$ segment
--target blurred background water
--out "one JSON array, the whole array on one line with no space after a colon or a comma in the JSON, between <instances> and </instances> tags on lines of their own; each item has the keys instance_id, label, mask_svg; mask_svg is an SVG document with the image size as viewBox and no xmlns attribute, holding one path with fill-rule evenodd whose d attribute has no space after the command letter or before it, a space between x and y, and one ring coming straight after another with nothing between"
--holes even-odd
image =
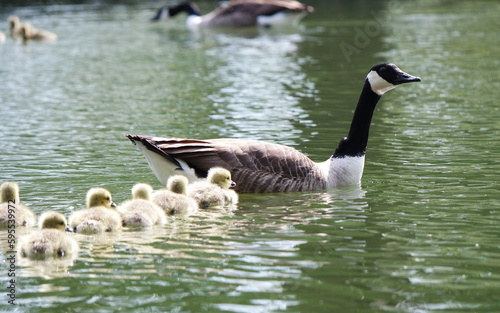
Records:
<instances>
[{"instance_id":1,"label":"blurred background water","mask_svg":"<svg viewBox=\"0 0 500 313\"><path fill-rule=\"evenodd\" d=\"M128 134L206 138L232 137L260 139L293 146L317 161L327 159L347 132L366 72L378 62L391 61L408 73L422 77L422 83L403 86L383 96L374 115L362 184L357 187L302 193L241 195L237 212L208 211L170 221L166 226L144 231L131 230L94 237L77 236L82 250L75 262L19 262L16 271L17 311L52 312L58 309L75 312L148 311L181 312L500 312L500 244L498 187L500 111L499 107L500 3L496 1L338 1L312 0L306 3L317 8L295 29L206 30L194 35L186 29L183 17L151 25L148 21L157 7L174 1L124 2L5 1L0 4L0 29L7 31L7 16L14 14L40 28L51 30L60 36L56 44L22 43L9 40L0 45L0 134L2 139L0 178L20 183L22 201L38 214L49 209L68 214L84 205L86 190L97 185L110 189L117 204L129 198L133 183L146 182L161 188L140 152L123 135ZM0 233L2 250L0 311L9 311L7 286L6 231ZM219 4L215 1L195 1L207 13Z\"/></svg>"}]
</instances>

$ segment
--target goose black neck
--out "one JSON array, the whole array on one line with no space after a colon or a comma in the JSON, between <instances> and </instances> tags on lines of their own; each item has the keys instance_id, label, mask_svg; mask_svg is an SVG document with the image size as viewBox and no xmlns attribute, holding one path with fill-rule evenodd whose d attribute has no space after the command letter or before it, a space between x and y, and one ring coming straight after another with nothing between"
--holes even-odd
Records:
<instances>
[{"instance_id":1,"label":"goose black neck","mask_svg":"<svg viewBox=\"0 0 500 313\"><path fill-rule=\"evenodd\" d=\"M364 156L366 150L369 134L369 130L374 110L381 96L372 91L369 81L366 79L352 120L348 136L341 140L332 157L335 158L343 158L347 156L356 157Z\"/></svg>"},{"instance_id":2,"label":"goose black neck","mask_svg":"<svg viewBox=\"0 0 500 313\"><path fill-rule=\"evenodd\" d=\"M181 12L185 12L189 15L201 16L201 12L200 11L196 5L190 2L185 2L169 9L169 14L170 16L174 16Z\"/></svg>"}]
</instances>

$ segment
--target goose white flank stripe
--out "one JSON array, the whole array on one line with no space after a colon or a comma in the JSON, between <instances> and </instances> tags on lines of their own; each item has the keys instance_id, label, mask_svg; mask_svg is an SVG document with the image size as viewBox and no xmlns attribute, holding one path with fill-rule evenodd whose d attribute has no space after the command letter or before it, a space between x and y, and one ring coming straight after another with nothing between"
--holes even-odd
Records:
<instances>
[{"instance_id":1,"label":"goose white flank stripe","mask_svg":"<svg viewBox=\"0 0 500 313\"><path fill-rule=\"evenodd\" d=\"M185 176L191 181L206 177L209 169L213 167L221 167L230 171L232 179L236 184L235 191L239 193L283 192L317 190L343 186L360 184L364 166L365 155L371 121L376 105L383 94L401 84L422 81L419 77L412 76L400 70L396 65L389 63L381 63L371 68L366 78L358 101L347 137L341 139L332 156L327 160L321 163L314 162L296 149L283 145L254 140L223 138L206 140L127 135L145 156L153 172L162 184L165 184L169 176L180 174Z\"/></svg>"},{"instance_id":2,"label":"goose white flank stripe","mask_svg":"<svg viewBox=\"0 0 500 313\"><path fill-rule=\"evenodd\" d=\"M158 9L156 14L150 21L157 21L172 17L182 12L186 12L188 16L186 23L187 27L194 30L200 27L245 27L258 25L268 27L274 25L292 25L296 24L306 15L314 11L312 7L304 5L296 1L282 0L236 0L226 2L208 14L202 15L200 9L193 3L187 1L175 6L165 6Z\"/></svg>"}]
</instances>

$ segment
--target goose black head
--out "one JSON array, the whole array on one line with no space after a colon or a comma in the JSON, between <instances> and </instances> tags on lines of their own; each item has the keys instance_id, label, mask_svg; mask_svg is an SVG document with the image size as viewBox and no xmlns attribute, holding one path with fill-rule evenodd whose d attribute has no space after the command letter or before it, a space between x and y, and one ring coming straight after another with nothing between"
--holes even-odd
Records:
<instances>
[{"instance_id":1,"label":"goose black head","mask_svg":"<svg viewBox=\"0 0 500 313\"><path fill-rule=\"evenodd\" d=\"M194 3L189 2L185 2L178 5L169 7L165 6L158 9L156 15L152 18L149 20L153 22L172 17L173 17L181 12L185 12L189 15L201 16L201 13L199 9Z\"/></svg>"},{"instance_id":2,"label":"goose black head","mask_svg":"<svg viewBox=\"0 0 500 313\"><path fill-rule=\"evenodd\" d=\"M398 68L395 64L389 63L381 63L372 67L366 78L371 86L372 91L381 96L386 92L397 87L398 85L406 83L415 82L420 82L421 80L419 77L413 76L404 72Z\"/></svg>"}]
</instances>

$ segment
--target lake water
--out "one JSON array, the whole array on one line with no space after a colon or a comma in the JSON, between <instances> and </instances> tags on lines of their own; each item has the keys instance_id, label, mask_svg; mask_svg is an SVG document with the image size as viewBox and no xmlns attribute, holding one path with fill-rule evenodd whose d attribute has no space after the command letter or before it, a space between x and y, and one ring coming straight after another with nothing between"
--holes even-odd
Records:
<instances>
[{"instance_id":1,"label":"lake water","mask_svg":"<svg viewBox=\"0 0 500 313\"><path fill-rule=\"evenodd\" d=\"M259 139L293 146L319 162L328 158L347 131L365 75L373 65L389 60L405 71L422 78L422 83L405 85L384 95L374 115L361 186L304 193L241 195L238 210L229 213L212 210L169 221L165 226L143 231L126 229L120 233L92 237L76 235L82 251L73 262L28 262L16 260L16 308L8 304L7 232L1 232L0 311L39 312L69 311L82 312L358 312L500 312L500 196L498 174L500 167L500 106L500 36L500 3L495 1L346 1L309 1L317 10L294 29L258 29L188 32L181 17L156 24L147 22L161 2L65 5L58 1L49 6L0 6L0 22L14 14L60 36L55 44L7 42L0 44L0 134L3 142L0 157L0 181L17 181L21 188L21 200L38 214L52 209L68 215L84 205L86 190L97 185L110 189L117 204L129 198L133 183L145 182L161 188L140 152L124 135L128 134L206 138L230 137ZM199 2L204 13L215 7L217 1Z\"/></svg>"}]
</instances>

